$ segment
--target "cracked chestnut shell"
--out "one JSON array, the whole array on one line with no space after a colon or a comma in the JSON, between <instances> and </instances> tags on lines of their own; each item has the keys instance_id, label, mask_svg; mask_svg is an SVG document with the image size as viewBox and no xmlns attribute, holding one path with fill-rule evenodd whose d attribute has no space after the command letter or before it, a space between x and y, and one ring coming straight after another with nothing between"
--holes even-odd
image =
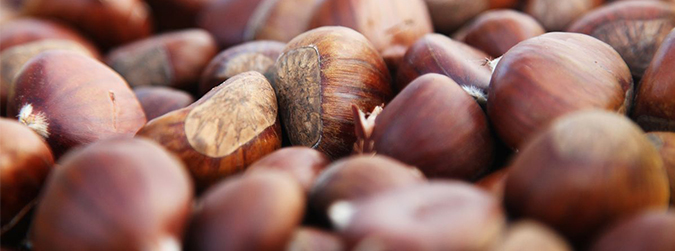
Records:
<instances>
[{"instance_id":1,"label":"cracked chestnut shell","mask_svg":"<svg viewBox=\"0 0 675 251\"><path fill-rule=\"evenodd\" d=\"M545 32L544 28L532 17L520 12L512 10L495 10L484 12L469 24L463 39L463 42L480 50L495 58L501 56L512 47L518 43L529 38L544 34Z\"/></svg>"},{"instance_id":2,"label":"cracked chestnut shell","mask_svg":"<svg viewBox=\"0 0 675 251\"><path fill-rule=\"evenodd\" d=\"M349 154L355 139L351 105L355 104L364 109L369 110L389 100L391 96L390 75L383 60L369 41L362 35L351 29L343 27L322 27L303 33L289 42L275 64L275 89L279 102L280 115L290 140L291 144L312 147L335 159Z\"/></svg>"},{"instance_id":3,"label":"cracked chestnut shell","mask_svg":"<svg viewBox=\"0 0 675 251\"><path fill-rule=\"evenodd\" d=\"M196 184L198 191L201 191L225 177L244 170L248 166L257 160L279 148L281 144L281 130L280 123L277 118L277 101L274 91L265 77L259 73L251 71L239 74L229 79L194 103L186 107L166 114L150 121L136 135L149 138L157 142L176 155L186 164Z\"/></svg>"},{"instance_id":4,"label":"cracked chestnut shell","mask_svg":"<svg viewBox=\"0 0 675 251\"><path fill-rule=\"evenodd\" d=\"M169 88L171 87L153 86L142 86L134 89L134 92L143 109L148 121L161 116L169 112L186 107L194 102L193 98L190 94L180 90Z\"/></svg>"},{"instance_id":5,"label":"cracked chestnut shell","mask_svg":"<svg viewBox=\"0 0 675 251\"><path fill-rule=\"evenodd\" d=\"M664 163L664 167L666 171L668 178L670 186L670 200L671 206L675 206L675 132L652 132L647 134L647 136L657 149Z\"/></svg>"},{"instance_id":6,"label":"cracked chestnut shell","mask_svg":"<svg viewBox=\"0 0 675 251\"><path fill-rule=\"evenodd\" d=\"M37 251L48 250L180 250L183 233L187 225L192 207L193 193L189 177L184 169L183 164L160 146L148 140L134 139L113 139L101 141L72 151L60 161L60 165L49 178L37 209L30 234L33 250Z\"/></svg>"},{"instance_id":7,"label":"cracked chestnut shell","mask_svg":"<svg viewBox=\"0 0 675 251\"><path fill-rule=\"evenodd\" d=\"M8 115L18 117L19 121L25 124L45 138L57 158L74 146L86 144L102 139L121 137L131 137L146 123L146 117L136 97L122 77L106 66L93 58L69 51L46 51L36 56L25 64L15 79L8 101Z\"/></svg>"},{"instance_id":8,"label":"cracked chestnut shell","mask_svg":"<svg viewBox=\"0 0 675 251\"><path fill-rule=\"evenodd\" d=\"M613 226L606 231L589 250L594 251L610 251L615 250L636 251L645 250L662 251L675 250L675 239L671 237L675 235L675 211L671 210L666 212L658 211L647 211Z\"/></svg>"}]
</instances>

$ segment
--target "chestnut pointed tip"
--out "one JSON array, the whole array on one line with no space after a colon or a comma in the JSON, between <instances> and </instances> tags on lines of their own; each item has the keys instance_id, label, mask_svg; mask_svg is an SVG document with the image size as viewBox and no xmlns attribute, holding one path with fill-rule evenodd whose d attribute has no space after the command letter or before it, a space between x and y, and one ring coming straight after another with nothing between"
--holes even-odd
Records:
<instances>
[{"instance_id":1,"label":"chestnut pointed tip","mask_svg":"<svg viewBox=\"0 0 675 251\"><path fill-rule=\"evenodd\" d=\"M467 93L471 96L483 107L488 104L487 103L487 94L481 89L477 87L473 86L461 86L464 90Z\"/></svg>"},{"instance_id":2,"label":"chestnut pointed tip","mask_svg":"<svg viewBox=\"0 0 675 251\"><path fill-rule=\"evenodd\" d=\"M22 106L18 115L17 115L19 122L27 126L44 138L48 138L50 134L49 131L49 124L44 113L40 112L35 112L33 107L31 103L27 103Z\"/></svg>"},{"instance_id":3,"label":"chestnut pointed tip","mask_svg":"<svg viewBox=\"0 0 675 251\"><path fill-rule=\"evenodd\" d=\"M351 202L345 201L337 201L331 205L328 209L328 216L334 226L338 229L343 229L347 228L351 220L355 213L355 208Z\"/></svg>"}]
</instances>

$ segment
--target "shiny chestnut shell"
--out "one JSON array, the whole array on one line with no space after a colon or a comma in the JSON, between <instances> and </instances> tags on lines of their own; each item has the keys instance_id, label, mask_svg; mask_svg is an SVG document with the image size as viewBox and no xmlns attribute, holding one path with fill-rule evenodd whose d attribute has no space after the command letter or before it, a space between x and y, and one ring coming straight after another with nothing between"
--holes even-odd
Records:
<instances>
[{"instance_id":1,"label":"shiny chestnut shell","mask_svg":"<svg viewBox=\"0 0 675 251\"><path fill-rule=\"evenodd\" d=\"M544 34L545 32L544 28L532 17L514 10L494 10L484 12L469 24L463 39L463 42L480 50L495 58L501 56L512 47L518 43L529 38Z\"/></svg>"}]
</instances>

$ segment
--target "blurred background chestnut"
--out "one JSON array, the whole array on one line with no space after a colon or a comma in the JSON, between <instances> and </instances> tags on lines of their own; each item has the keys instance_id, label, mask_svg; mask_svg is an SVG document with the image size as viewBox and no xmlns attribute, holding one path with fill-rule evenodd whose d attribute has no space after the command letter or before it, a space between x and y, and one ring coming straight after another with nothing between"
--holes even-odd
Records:
<instances>
[{"instance_id":1,"label":"blurred background chestnut","mask_svg":"<svg viewBox=\"0 0 675 251\"><path fill-rule=\"evenodd\" d=\"M630 218L615 225L608 229L589 250L594 251L609 251L614 250L637 251L643 250L666 251L675 249L675 239L671 237L675 235L675 211L671 210L667 212L655 211L645 212Z\"/></svg>"},{"instance_id":2,"label":"blurred background chestnut","mask_svg":"<svg viewBox=\"0 0 675 251\"><path fill-rule=\"evenodd\" d=\"M435 32L447 35L450 34L490 7L492 3L497 4L495 0L425 0L432 22Z\"/></svg>"},{"instance_id":3,"label":"blurred background chestnut","mask_svg":"<svg viewBox=\"0 0 675 251\"><path fill-rule=\"evenodd\" d=\"M648 139L651 141L659 152L662 159L664 163L664 168L666 171L670 185L671 206L675 205L675 132L652 132L647 134Z\"/></svg>"},{"instance_id":4,"label":"blurred background chestnut","mask_svg":"<svg viewBox=\"0 0 675 251\"><path fill-rule=\"evenodd\" d=\"M133 90L143 109L148 121L161 116L169 112L183 108L193 103L194 99L189 93L168 87L160 86L141 86L133 89Z\"/></svg>"},{"instance_id":5,"label":"blurred background chestnut","mask_svg":"<svg viewBox=\"0 0 675 251\"><path fill-rule=\"evenodd\" d=\"M46 39L72 40L86 47L93 54L97 54L98 50L94 44L76 30L66 24L53 20L34 17L24 17L0 24L0 52L8 48L25 43Z\"/></svg>"},{"instance_id":6,"label":"blurred background chestnut","mask_svg":"<svg viewBox=\"0 0 675 251\"><path fill-rule=\"evenodd\" d=\"M530 220L523 220L511 223L506 232L502 241L497 246L493 251L534 251L538 250L557 251L570 251L574 250L567 242L564 238L548 227L538 222Z\"/></svg>"},{"instance_id":7,"label":"blurred background chestnut","mask_svg":"<svg viewBox=\"0 0 675 251\"><path fill-rule=\"evenodd\" d=\"M557 0L524 0L524 12L538 20L547 31L563 31L577 19L596 7L602 4L604 0L567 0L563 1Z\"/></svg>"}]
</instances>

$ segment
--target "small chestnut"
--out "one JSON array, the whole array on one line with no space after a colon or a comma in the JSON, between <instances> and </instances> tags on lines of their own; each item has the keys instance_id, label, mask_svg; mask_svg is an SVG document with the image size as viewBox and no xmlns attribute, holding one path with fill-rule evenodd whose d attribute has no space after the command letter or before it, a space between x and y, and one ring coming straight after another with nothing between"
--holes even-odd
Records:
<instances>
[{"instance_id":1,"label":"small chestnut","mask_svg":"<svg viewBox=\"0 0 675 251\"><path fill-rule=\"evenodd\" d=\"M193 103L194 99L191 95L183 91L168 87L158 86L143 86L134 88L134 92L142 107L148 121L161 116L169 112L183 108Z\"/></svg>"},{"instance_id":2,"label":"small chestnut","mask_svg":"<svg viewBox=\"0 0 675 251\"><path fill-rule=\"evenodd\" d=\"M435 32L436 32L448 35L490 7L489 0L425 0L431 17Z\"/></svg>"},{"instance_id":3,"label":"small chestnut","mask_svg":"<svg viewBox=\"0 0 675 251\"><path fill-rule=\"evenodd\" d=\"M644 250L663 251L675 250L675 220L675 211L671 210L667 212L657 211L648 211L632 217L609 228L594 244L589 250L594 251L612 251L616 250L631 251L640 251Z\"/></svg>"},{"instance_id":4,"label":"small chestnut","mask_svg":"<svg viewBox=\"0 0 675 251\"><path fill-rule=\"evenodd\" d=\"M666 171L669 180L670 186L670 200L671 206L675 206L675 132L652 132L647 134L647 136L651 142L652 142L659 152L664 163L664 167Z\"/></svg>"},{"instance_id":5,"label":"small chestnut","mask_svg":"<svg viewBox=\"0 0 675 251\"><path fill-rule=\"evenodd\" d=\"M520 12L512 10L494 10L484 12L468 25L463 41L469 45L483 51L492 57L496 58L502 55L512 47L518 43L529 38L544 34L545 30L535 19L530 16Z\"/></svg>"},{"instance_id":6,"label":"small chestnut","mask_svg":"<svg viewBox=\"0 0 675 251\"><path fill-rule=\"evenodd\" d=\"M150 121L139 131L137 135L149 138L159 143L183 160L195 181L198 191L201 191L225 177L244 170L247 166L281 146L281 130L280 123L277 119L277 101L274 91L265 77L259 73L251 71L239 74L229 79L194 103L186 107L166 114Z\"/></svg>"},{"instance_id":7,"label":"small chestnut","mask_svg":"<svg viewBox=\"0 0 675 251\"><path fill-rule=\"evenodd\" d=\"M33 251L49 250L180 250L183 233L187 225L192 207L193 193L189 178L181 162L152 141L137 139L112 139L97 142L71 152L62 158L60 165L49 178L37 209L30 235Z\"/></svg>"},{"instance_id":8,"label":"small chestnut","mask_svg":"<svg viewBox=\"0 0 675 251\"><path fill-rule=\"evenodd\" d=\"M584 247L605 228L621 220L647 209L657 209L664 210L668 207L669 193L668 181L659 153L644 135L641 129L624 116L602 110L587 110L574 113L561 117L527 143L515 157L509 170L504 195L505 206L510 215L516 218L529 218L537 220L550 226L566 237L577 247Z\"/></svg>"},{"instance_id":9,"label":"small chestnut","mask_svg":"<svg viewBox=\"0 0 675 251\"><path fill-rule=\"evenodd\" d=\"M309 147L299 146L293 147L286 147L273 152L256 161L248 167L246 173L253 173L261 171L276 170L287 172L300 183L306 193L309 193L310 189L319 175L326 167L330 162L328 158L322 153Z\"/></svg>"},{"instance_id":10,"label":"small chestnut","mask_svg":"<svg viewBox=\"0 0 675 251\"><path fill-rule=\"evenodd\" d=\"M286 245L285 251L311 251L315 250L320 251L345 251L346 249L341 239L337 234L314 228L306 227L301 227L294 231L293 236Z\"/></svg>"},{"instance_id":11,"label":"small chestnut","mask_svg":"<svg viewBox=\"0 0 675 251\"><path fill-rule=\"evenodd\" d=\"M90 54L98 55L98 49L87 39L72 28L57 21L32 17L25 17L0 24L0 51L25 43L46 39L70 40L76 42L85 47L92 53Z\"/></svg>"},{"instance_id":12,"label":"small chestnut","mask_svg":"<svg viewBox=\"0 0 675 251\"><path fill-rule=\"evenodd\" d=\"M119 137L131 137L146 123L146 117L135 95L123 79L111 69L93 58L69 51L56 50L42 52L26 63L15 78L8 101L8 116L18 116L19 121L27 125L46 139L57 158L72 147L93 142L101 139Z\"/></svg>"},{"instance_id":13,"label":"small chestnut","mask_svg":"<svg viewBox=\"0 0 675 251\"><path fill-rule=\"evenodd\" d=\"M562 31L580 17L594 8L602 4L603 0L567 0L563 1L557 0L526 0L523 8L525 13L531 16L540 22L543 27L548 31Z\"/></svg>"},{"instance_id":14,"label":"small chestnut","mask_svg":"<svg viewBox=\"0 0 675 251\"><path fill-rule=\"evenodd\" d=\"M349 28L332 26L319 28L305 32L289 42L275 64L275 89L279 102L280 115L291 144L312 147L335 159L349 154L355 140L351 104L355 104L364 109L369 110L389 100L392 94L390 75L383 60L373 46L364 36Z\"/></svg>"},{"instance_id":15,"label":"small chestnut","mask_svg":"<svg viewBox=\"0 0 675 251\"><path fill-rule=\"evenodd\" d=\"M535 251L539 250L554 251L572 251L573 249L566 241L566 240L551 229L535 221L529 220L523 220L512 224L507 230L503 239L493 250L496 251Z\"/></svg>"}]
</instances>

